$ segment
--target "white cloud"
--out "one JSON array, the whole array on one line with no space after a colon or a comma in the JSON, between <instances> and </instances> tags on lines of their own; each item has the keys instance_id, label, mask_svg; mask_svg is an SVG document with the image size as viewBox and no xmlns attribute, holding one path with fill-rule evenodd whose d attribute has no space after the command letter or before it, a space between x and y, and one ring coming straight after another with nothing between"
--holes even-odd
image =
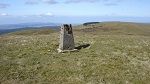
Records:
<instances>
[{"instance_id":1,"label":"white cloud","mask_svg":"<svg viewBox=\"0 0 150 84\"><path fill-rule=\"evenodd\" d=\"M88 2L92 3L100 1L101 0L66 0L65 4L66 3L79 3L84 2Z\"/></svg>"},{"instance_id":2,"label":"white cloud","mask_svg":"<svg viewBox=\"0 0 150 84\"><path fill-rule=\"evenodd\" d=\"M116 5L120 2L124 0L65 0L65 3L92 3L101 2L105 4L106 5L111 6L109 5L113 6L111 5Z\"/></svg>"},{"instance_id":3,"label":"white cloud","mask_svg":"<svg viewBox=\"0 0 150 84\"><path fill-rule=\"evenodd\" d=\"M122 1L124 0L106 0L105 2L104 0L104 5L109 6L116 6Z\"/></svg>"},{"instance_id":4,"label":"white cloud","mask_svg":"<svg viewBox=\"0 0 150 84\"><path fill-rule=\"evenodd\" d=\"M55 0L26 0L25 4L33 5L34 4L43 3L51 4L55 4L59 3Z\"/></svg>"},{"instance_id":5,"label":"white cloud","mask_svg":"<svg viewBox=\"0 0 150 84\"><path fill-rule=\"evenodd\" d=\"M43 15L49 16L53 16L53 14L49 12L47 13L46 13Z\"/></svg>"},{"instance_id":6,"label":"white cloud","mask_svg":"<svg viewBox=\"0 0 150 84\"><path fill-rule=\"evenodd\" d=\"M41 0L44 2L50 4L56 4L59 3L55 0Z\"/></svg>"},{"instance_id":7,"label":"white cloud","mask_svg":"<svg viewBox=\"0 0 150 84\"><path fill-rule=\"evenodd\" d=\"M48 13L35 14L31 15L25 15L22 17L32 17L30 16L35 17L43 17L47 16L50 17L54 16L54 14L50 12L46 12Z\"/></svg>"},{"instance_id":8,"label":"white cloud","mask_svg":"<svg viewBox=\"0 0 150 84\"><path fill-rule=\"evenodd\" d=\"M8 14L6 13L0 13L0 16L8 16Z\"/></svg>"},{"instance_id":9,"label":"white cloud","mask_svg":"<svg viewBox=\"0 0 150 84\"><path fill-rule=\"evenodd\" d=\"M60 0L26 0L25 4L28 4L28 5L35 5L40 3L50 4L50 5L54 5L54 4L69 4L69 3L96 3L99 2L105 5L105 6L116 6L119 5L119 3L120 3L125 0L64 0L64 1L60 1ZM2 7L0 7L1 9ZM3 6L1 5L1 6Z\"/></svg>"},{"instance_id":10,"label":"white cloud","mask_svg":"<svg viewBox=\"0 0 150 84\"><path fill-rule=\"evenodd\" d=\"M24 3L26 4L33 5L34 4L38 4L37 0L29 0Z\"/></svg>"},{"instance_id":11,"label":"white cloud","mask_svg":"<svg viewBox=\"0 0 150 84\"><path fill-rule=\"evenodd\" d=\"M105 4L106 5L110 6L111 4L111 6L114 5L115 5L120 2L124 0L66 0L62 1L58 0L26 0L26 2L24 3L28 4L32 4L30 5L35 4L42 3L53 4L64 3L68 3L66 4L71 3L92 3L101 2Z\"/></svg>"}]
</instances>

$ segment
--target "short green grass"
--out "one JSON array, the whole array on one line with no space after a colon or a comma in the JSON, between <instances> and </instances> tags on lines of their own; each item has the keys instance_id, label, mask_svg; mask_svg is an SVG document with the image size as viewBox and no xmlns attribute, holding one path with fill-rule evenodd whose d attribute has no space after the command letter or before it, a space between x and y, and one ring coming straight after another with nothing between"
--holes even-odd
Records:
<instances>
[{"instance_id":1,"label":"short green grass","mask_svg":"<svg viewBox=\"0 0 150 84\"><path fill-rule=\"evenodd\" d=\"M56 32L55 30L48 28L42 28L44 29L40 28L39 29L33 28L35 29L30 29L22 30L14 32L9 33L9 35L26 35L24 36L29 35L43 35Z\"/></svg>"},{"instance_id":2,"label":"short green grass","mask_svg":"<svg viewBox=\"0 0 150 84\"><path fill-rule=\"evenodd\" d=\"M2 36L0 38L0 83L3 84L148 84L150 81L150 36L144 35L139 34L140 31L137 32L137 35L127 35L125 30L123 34L112 33L112 31L95 31L89 32L78 29L74 31L75 42L76 46L86 44L90 44L90 46L82 49L77 52L57 53L57 49L59 44L59 32L52 33L43 35L18 35L14 34Z\"/></svg>"}]
</instances>

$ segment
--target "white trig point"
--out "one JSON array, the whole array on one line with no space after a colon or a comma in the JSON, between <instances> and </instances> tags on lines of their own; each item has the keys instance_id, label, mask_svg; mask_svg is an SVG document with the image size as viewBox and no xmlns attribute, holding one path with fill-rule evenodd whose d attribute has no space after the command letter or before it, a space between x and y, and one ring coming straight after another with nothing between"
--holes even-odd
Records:
<instances>
[{"instance_id":1,"label":"white trig point","mask_svg":"<svg viewBox=\"0 0 150 84\"><path fill-rule=\"evenodd\" d=\"M75 50L74 37L73 36L72 25L70 24L71 25L65 24L64 23L61 27L60 36L60 41L59 45L58 52L73 51Z\"/></svg>"}]
</instances>

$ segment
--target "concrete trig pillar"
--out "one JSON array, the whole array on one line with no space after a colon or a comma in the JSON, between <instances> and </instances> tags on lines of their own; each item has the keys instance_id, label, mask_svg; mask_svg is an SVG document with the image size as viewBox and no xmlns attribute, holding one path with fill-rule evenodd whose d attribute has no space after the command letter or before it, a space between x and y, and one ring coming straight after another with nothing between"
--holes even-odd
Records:
<instances>
[{"instance_id":1,"label":"concrete trig pillar","mask_svg":"<svg viewBox=\"0 0 150 84\"><path fill-rule=\"evenodd\" d=\"M70 25L66 24L63 24L61 27L60 36L60 40L58 52L61 52L65 50L74 50L75 48L74 39L73 34L72 27L71 23Z\"/></svg>"}]
</instances>

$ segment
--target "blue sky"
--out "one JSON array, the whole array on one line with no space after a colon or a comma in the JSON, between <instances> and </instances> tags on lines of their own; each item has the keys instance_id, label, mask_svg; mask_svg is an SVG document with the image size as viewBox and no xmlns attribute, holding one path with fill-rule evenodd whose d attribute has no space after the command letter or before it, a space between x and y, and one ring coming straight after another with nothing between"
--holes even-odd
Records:
<instances>
[{"instance_id":1,"label":"blue sky","mask_svg":"<svg viewBox=\"0 0 150 84\"><path fill-rule=\"evenodd\" d=\"M150 22L150 0L0 0L0 24L14 24L18 23L37 22L44 22L71 23L79 23L91 21L121 21L140 22Z\"/></svg>"}]
</instances>

